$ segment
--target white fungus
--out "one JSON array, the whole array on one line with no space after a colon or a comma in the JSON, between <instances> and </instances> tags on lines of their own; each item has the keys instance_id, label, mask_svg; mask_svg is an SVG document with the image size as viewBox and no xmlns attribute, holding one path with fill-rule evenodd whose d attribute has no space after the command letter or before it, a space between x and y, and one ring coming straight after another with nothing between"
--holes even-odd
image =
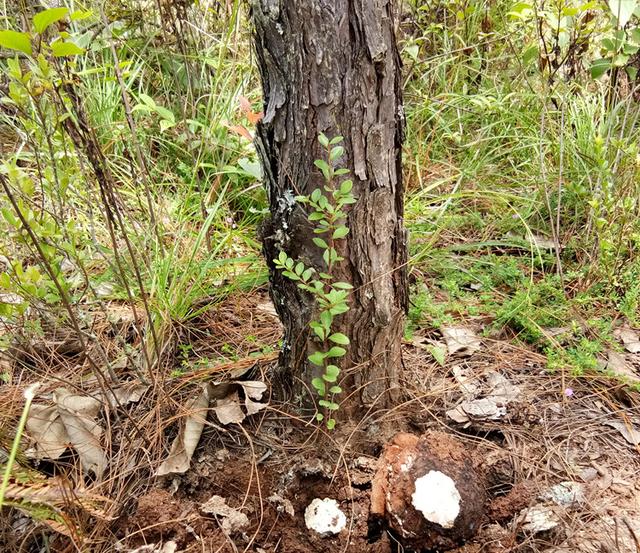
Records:
<instances>
[{"instance_id":1,"label":"white fungus","mask_svg":"<svg viewBox=\"0 0 640 553\"><path fill-rule=\"evenodd\" d=\"M346 527L346 516L339 508L337 503L334 499L324 498L326 499L315 498L305 510L305 523L308 529L313 530L321 534L336 534Z\"/></svg>"},{"instance_id":2,"label":"white fungus","mask_svg":"<svg viewBox=\"0 0 640 553\"><path fill-rule=\"evenodd\" d=\"M412 495L412 505L423 514L426 520L440 525L445 528L452 528L460 511L461 496L453 480L441 472L431 470L425 475L415 480L415 491Z\"/></svg>"}]
</instances>

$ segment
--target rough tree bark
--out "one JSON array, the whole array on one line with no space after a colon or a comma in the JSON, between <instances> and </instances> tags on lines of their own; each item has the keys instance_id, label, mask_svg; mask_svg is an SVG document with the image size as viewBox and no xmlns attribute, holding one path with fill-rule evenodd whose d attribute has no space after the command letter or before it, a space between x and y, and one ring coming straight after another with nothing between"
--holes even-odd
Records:
<instances>
[{"instance_id":1,"label":"rough tree bark","mask_svg":"<svg viewBox=\"0 0 640 553\"><path fill-rule=\"evenodd\" d=\"M401 361L401 339L407 302L406 253L406 232L403 226L403 190L401 178L401 147L403 136L403 117L401 91L401 64L395 38L396 13L392 0L251 0L251 9L255 32L255 46L264 94L264 116L257 130L256 144L264 169L264 177L272 216L262 229L263 251L269 266L272 298L285 329L284 343L280 358L280 374L298 396L317 371L306 358L318 348L307 328L315 310L313 299L274 269L272 261L281 251L316 268L323 268L321 252L312 242L313 233L304 211L294 198L297 194L307 195L324 183L312 161L323 157L317 138L322 131L330 138L344 136L345 153L338 166L350 168L357 200L348 214L349 234L340 253L345 259L340 268L339 279L351 282L355 288L350 297L351 310L338 319L340 330L351 338L348 354L342 361L343 376L347 370L346 391L356 391L357 404L383 406L397 393L397 376Z\"/></svg>"}]
</instances>

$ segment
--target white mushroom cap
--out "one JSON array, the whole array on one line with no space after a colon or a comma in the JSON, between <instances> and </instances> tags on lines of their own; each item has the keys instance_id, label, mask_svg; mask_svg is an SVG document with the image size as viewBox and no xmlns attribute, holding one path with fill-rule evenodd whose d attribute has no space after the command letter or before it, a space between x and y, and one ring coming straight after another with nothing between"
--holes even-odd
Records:
<instances>
[{"instance_id":1,"label":"white mushroom cap","mask_svg":"<svg viewBox=\"0 0 640 553\"><path fill-rule=\"evenodd\" d=\"M325 499L315 498L305 510L305 523L308 529L314 530L320 534L336 534L346 527L346 516L340 509L337 503L334 499L326 498Z\"/></svg>"},{"instance_id":2,"label":"white mushroom cap","mask_svg":"<svg viewBox=\"0 0 640 553\"><path fill-rule=\"evenodd\" d=\"M415 491L412 495L412 505L423 514L426 520L437 524L445 528L452 528L460 511L461 496L453 480L441 472L432 470L415 480Z\"/></svg>"}]
</instances>

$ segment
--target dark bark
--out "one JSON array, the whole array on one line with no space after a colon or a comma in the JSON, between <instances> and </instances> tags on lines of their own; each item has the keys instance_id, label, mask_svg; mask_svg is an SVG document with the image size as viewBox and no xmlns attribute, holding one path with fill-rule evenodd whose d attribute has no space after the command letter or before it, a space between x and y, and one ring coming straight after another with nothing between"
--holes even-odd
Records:
<instances>
[{"instance_id":1,"label":"dark bark","mask_svg":"<svg viewBox=\"0 0 640 553\"><path fill-rule=\"evenodd\" d=\"M351 345L341 363L347 392L354 392L359 405L368 405L384 394L376 405L382 406L397 393L397 377L401 362L401 339L407 300L406 271L406 233L403 226L403 190L401 178L401 147L403 131L400 60L396 44L394 4L388 0L252 0L251 5L255 34L255 45L264 93L264 118L258 127L256 145L264 167L264 177L270 204L271 217L262 230L263 250L269 267L272 299L285 328L284 346L280 356L280 376L298 395L318 370L307 363L307 356L321 347L309 334L308 324L315 314L315 304L309 296L275 270L272 261L282 249L293 258L322 270L321 251L312 243L313 233L305 211L295 201L296 194L308 195L324 181L312 161L324 157L317 138L322 131L330 138L344 136L345 153L338 166L350 168L357 203L350 207L347 224L351 233L338 245L345 260L339 268L339 279L351 282L355 288L350 297L351 310L337 319L340 330L350 337Z\"/></svg>"}]
</instances>

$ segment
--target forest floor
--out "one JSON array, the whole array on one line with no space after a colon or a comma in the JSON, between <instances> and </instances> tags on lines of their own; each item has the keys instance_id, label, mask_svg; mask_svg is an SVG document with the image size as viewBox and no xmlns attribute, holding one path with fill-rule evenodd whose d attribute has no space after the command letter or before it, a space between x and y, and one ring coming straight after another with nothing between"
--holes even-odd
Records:
<instances>
[{"instance_id":1,"label":"forest floor","mask_svg":"<svg viewBox=\"0 0 640 553\"><path fill-rule=\"evenodd\" d=\"M269 210L253 139L262 104L248 23L237 0L233 15L211 9L211 2L190 2L194 37L164 27L166 2L132 4L103 29L101 7L69 22L89 50L71 63L45 65L45 55L5 68L0 79L0 178L10 181L0 202L0 471L6 474L0 493L0 553L316 553L404 551L392 533L369 520L372 479L381 452L397 432L443 432L461 441L475 463L489 471L486 508L479 531L459 552L640 553L640 129L637 97L622 87L619 96L608 79L552 83L549 60L530 53L548 51L537 19L511 21L513 2L487 2L486 12L452 2L418 3L405 19L402 41L407 135L403 155L410 298L399 377L400 401L388 409L373 405L356 421L341 421L332 433L275 395L281 327L269 298L258 230ZM315 498L334 498L346 516L346 528L334 537L321 537L306 527L304 512ZM79 145L67 122L86 118L91 131ZM59 83L77 84L78 106ZM593 43L582 55L598 53L602 32ZM112 175L106 179L95 145ZM591 22L591 1L580 16ZM30 42L49 48L39 35Z\"/></svg>"},{"instance_id":2,"label":"forest floor","mask_svg":"<svg viewBox=\"0 0 640 553\"><path fill-rule=\"evenodd\" d=\"M486 518L476 538L456 551L640 552L640 447L638 393L605 377L575 378L562 371L549 372L545 356L512 341L479 335L478 321L438 330L416 328L404 346L404 366L401 371L403 402L389 410L371 408L360 421L343 422L330 434L315 427L312 413L305 419L272 398L267 405L240 424L221 424L229 413L215 410L195 435L196 448L184 473L152 477L167 454L167 444L184 425L171 424L178 418L194 421L194 409L204 381L226 383L237 380L269 383L270 367L274 365L280 332L279 323L264 288L236 294L206 312L182 332L184 367L178 366L162 391L151 385L122 401L119 420L100 414L94 420L106 426L110 463L105 481L88 481L77 499L57 511L85 523L82 551L109 550L133 552L270 552L403 551L393 535L369 524L369 494L377 459L386 442L399 430L420 434L428 430L444 431L461 439L473 456L494 467ZM8 551L31 538L42 545L44 534L49 551L72 551L71 542L51 520L35 527L17 510L3 524L3 538ZM41 361L47 358L50 378L38 397L55 397L58 381L88 387L72 370L73 344L51 334L41 345ZM335 499L347 517L347 527L335 537L322 537L305 526L304 510L315 497ZM66 451L56 463L41 461L40 472L64 479L76 471L85 458ZM141 456L121 441L129 416L149 439ZM126 341L132 315L125 306L112 302L108 314ZM15 402L18 390L2 386L2 402ZM452 327L468 333L466 339L444 340ZM640 355L626 353L627 366L639 369ZM438 361L432 352L435 346L447 353ZM114 341L113 327L104 327L107 338ZM226 390L214 397L236 398ZM129 386L140 384L132 374Z\"/></svg>"}]
</instances>

